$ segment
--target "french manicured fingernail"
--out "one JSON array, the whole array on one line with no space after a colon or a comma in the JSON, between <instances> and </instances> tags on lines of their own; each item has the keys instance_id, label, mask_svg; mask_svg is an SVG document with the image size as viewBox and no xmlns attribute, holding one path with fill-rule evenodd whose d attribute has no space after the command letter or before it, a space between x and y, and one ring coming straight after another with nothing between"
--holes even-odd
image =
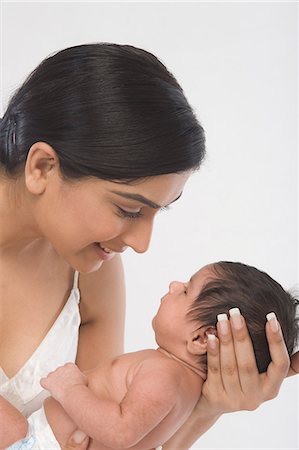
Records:
<instances>
[{"instance_id":1,"label":"french manicured fingernail","mask_svg":"<svg viewBox=\"0 0 299 450\"><path fill-rule=\"evenodd\" d=\"M233 308L229 310L230 318L235 329L241 329L243 324L242 325L242 320L239 308Z\"/></svg>"},{"instance_id":2,"label":"french manicured fingernail","mask_svg":"<svg viewBox=\"0 0 299 450\"><path fill-rule=\"evenodd\" d=\"M74 442L77 444L81 444L87 436L83 431L78 430L76 431L75 431L72 437Z\"/></svg>"},{"instance_id":3,"label":"french manicured fingernail","mask_svg":"<svg viewBox=\"0 0 299 450\"><path fill-rule=\"evenodd\" d=\"M227 314L223 313L224 314L218 314L217 316L217 320L218 320L221 333L221 334L225 335L228 334L228 319Z\"/></svg>"},{"instance_id":4,"label":"french manicured fingernail","mask_svg":"<svg viewBox=\"0 0 299 450\"><path fill-rule=\"evenodd\" d=\"M276 316L274 312L273 312L266 314L266 317L270 325L271 329L273 332L277 332L278 330L278 324Z\"/></svg>"},{"instance_id":5,"label":"french manicured fingernail","mask_svg":"<svg viewBox=\"0 0 299 450\"><path fill-rule=\"evenodd\" d=\"M211 349L216 349L216 338L214 334L208 334L207 337L208 335L208 339L209 345Z\"/></svg>"}]
</instances>

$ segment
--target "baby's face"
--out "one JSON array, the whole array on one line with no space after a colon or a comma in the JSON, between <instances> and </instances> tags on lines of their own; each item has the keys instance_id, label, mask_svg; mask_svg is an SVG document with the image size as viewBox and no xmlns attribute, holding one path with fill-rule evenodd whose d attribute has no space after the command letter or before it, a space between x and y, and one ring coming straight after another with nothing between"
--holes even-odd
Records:
<instances>
[{"instance_id":1,"label":"baby's face","mask_svg":"<svg viewBox=\"0 0 299 450\"><path fill-rule=\"evenodd\" d=\"M207 265L202 268L191 277L189 281L185 282L177 281L172 281L169 285L169 291L162 297L160 306L156 315L153 319L152 324L156 336L156 340L159 346L171 352L179 344L184 342L187 334L194 331L199 325L187 319L187 314L191 307L194 301L198 296L201 290L206 283L215 277L210 265Z\"/></svg>"}]
</instances>

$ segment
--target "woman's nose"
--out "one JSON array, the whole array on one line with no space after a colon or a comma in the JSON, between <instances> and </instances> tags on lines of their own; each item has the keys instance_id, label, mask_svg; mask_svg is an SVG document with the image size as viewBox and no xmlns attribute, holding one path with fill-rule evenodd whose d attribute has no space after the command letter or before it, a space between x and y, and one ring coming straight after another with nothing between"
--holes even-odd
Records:
<instances>
[{"instance_id":1,"label":"woman's nose","mask_svg":"<svg viewBox=\"0 0 299 450\"><path fill-rule=\"evenodd\" d=\"M137 224L134 224L134 227L130 228L130 230L123 236L123 240L126 246L131 247L134 251L138 253L142 253L146 252L149 246L151 238L153 226L153 221L149 222L145 222Z\"/></svg>"}]
</instances>

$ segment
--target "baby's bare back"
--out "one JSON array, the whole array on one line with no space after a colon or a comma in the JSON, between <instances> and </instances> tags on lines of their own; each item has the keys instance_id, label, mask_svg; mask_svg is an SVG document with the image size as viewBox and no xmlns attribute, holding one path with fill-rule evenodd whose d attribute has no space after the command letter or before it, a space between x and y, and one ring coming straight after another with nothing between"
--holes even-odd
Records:
<instances>
[{"instance_id":1,"label":"baby's bare back","mask_svg":"<svg viewBox=\"0 0 299 450\"><path fill-rule=\"evenodd\" d=\"M141 371L148 389L147 375L150 382L154 381L155 387L155 395L161 391L161 398L164 394L165 386L163 382L164 374L167 381L167 389L171 390L172 379L174 379L173 387L175 402L169 406L169 411L161 421L158 420L154 427L135 445L130 449L139 450L148 450L156 447L167 441L184 422L192 411L200 395L202 383L200 376L182 364L166 356L157 350L149 349L125 354L102 363L94 369L85 372L88 378L88 387L99 400L111 400L121 404L134 384ZM45 410L48 421L61 447L63 447L72 433L77 427L58 402L51 398L45 401ZM95 440L91 440L88 450L107 450L112 448L103 445ZM155 401L149 404L147 396L144 414L155 416ZM158 366L162 368L157 378L153 380L153 373L150 369ZM143 419L140 414L133 419L134 426L138 427L139 423ZM115 428L112 432L117 433Z\"/></svg>"}]
</instances>

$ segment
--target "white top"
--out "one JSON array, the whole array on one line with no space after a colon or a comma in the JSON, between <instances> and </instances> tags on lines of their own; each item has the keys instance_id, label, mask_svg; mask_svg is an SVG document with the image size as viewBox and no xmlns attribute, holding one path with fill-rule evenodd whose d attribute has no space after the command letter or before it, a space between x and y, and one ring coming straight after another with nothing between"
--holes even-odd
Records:
<instances>
[{"instance_id":1,"label":"white top","mask_svg":"<svg viewBox=\"0 0 299 450\"><path fill-rule=\"evenodd\" d=\"M0 366L0 394L12 404L26 417L27 417L42 406L44 399L50 395L49 392L42 388L40 384L40 378L45 377L49 372L54 370L59 366L69 362L75 362L77 351L79 328L81 321L79 309L80 293L78 286L78 279L79 273L75 270L73 287L69 297L63 308L52 327L38 347L17 373L12 378L8 378Z\"/></svg>"}]
</instances>

